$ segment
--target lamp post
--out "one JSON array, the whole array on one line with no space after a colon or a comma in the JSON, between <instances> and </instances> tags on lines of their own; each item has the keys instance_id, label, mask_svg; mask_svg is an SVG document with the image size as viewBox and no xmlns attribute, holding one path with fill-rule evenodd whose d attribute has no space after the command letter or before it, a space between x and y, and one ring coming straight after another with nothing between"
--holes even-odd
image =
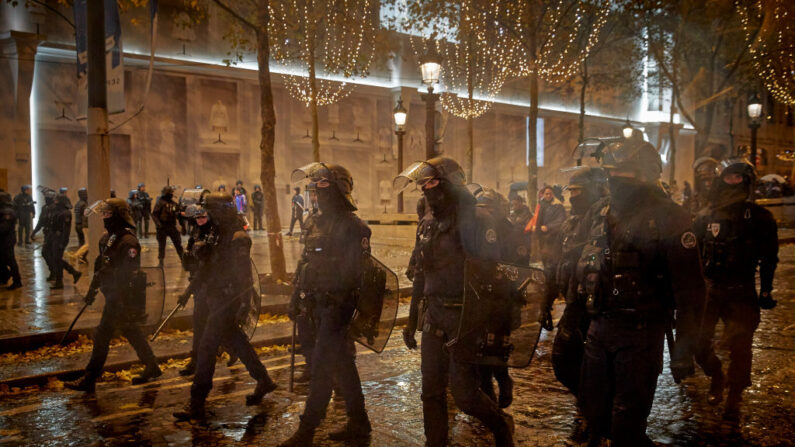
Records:
<instances>
[{"instance_id":1,"label":"lamp post","mask_svg":"<svg viewBox=\"0 0 795 447\"><path fill-rule=\"evenodd\" d=\"M440 95L433 93L433 85L439 82L441 67L441 58L435 51L431 50L430 52L420 59L420 66L422 77L422 81L428 88L428 92L420 96L426 104L426 158L432 158L436 156L435 143L435 104Z\"/></svg>"},{"instance_id":2,"label":"lamp post","mask_svg":"<svg viewBox=\"0 0 795 447\"><path fill-rule=\"evenodd\" d=\"M627 118L626 122L622 129L622 134L625 140L626 139L630 139L633 135L634 128L628 118Z\"/></svg>"},{"instance_id":3,"label":"lamp post","mask_svg":"<svg viewBox=\"0 0 795 447\"><path fill-rule=\"evenodd\" d=\"M755 92L748 101L747 112L749 120L749 127L751 130L751 147L750 160L753 166L756 167L757 161L757 131L761 124L762 106L761 102L757 94Z\"/></svg>"},{"instance_id":4,"label":"lamp post","mask_svg":"<svg viewBox=\"0 0 795 447\"><path fill-rule=\"evenodd\" d=\"M402 103L402 98L398 98L396 107L393 112L394 121L396 126L395 133L397 137L398 145L397 168L397 174L399 175L403 169L403 137L405 133L404 127L407 119L407 111ZM402 192L398 194L397 201L397 212L402 214L404 210L403 205L403 194Z\"/></svg>"}]
</instances>

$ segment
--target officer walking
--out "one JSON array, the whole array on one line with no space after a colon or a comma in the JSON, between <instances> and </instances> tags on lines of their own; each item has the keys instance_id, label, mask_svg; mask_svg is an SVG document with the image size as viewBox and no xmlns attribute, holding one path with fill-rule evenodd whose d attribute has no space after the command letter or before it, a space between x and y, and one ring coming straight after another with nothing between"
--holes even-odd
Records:
<instances>
[{"instance_id":1,"label":"officer walking","mask_svg":"<svg viewBox=\"0 0 795 447\"><path fill-rule=\"evenodd\" d=\"M250 256L251 240L243 227L230 194L215 192L204 197L204 206L214 228L208 231L217 231L216 238L206 240L208 251L206 261L201 262L188 288L178 299L183 304L195 293L205 293L207 308L207 320L197 348L196 367L189 405L185 409L174 413L176 420L202 420L205 415L205 402L211 389L218 349L223 344L239 357L257 383L253 392L246 396L246 405L255 405L260 403L264 396L276 388L276 384L272 381L240 326L241 320L249 315L252 295L254 291Z\"/></svg>"},{"instance_id":2,"label":"officer walking","mask_svg":"<svg viewBox=\"0 0 795 447\"><path fill-rule=\"evenodd\" d=\"M738 421L743 389L751 385L752 348L753 334L760 322L760 309L772 309L777 305L772 296L773 280L778 260L778 239L776 222L769 211L754 203L752 199L756 176L753 166L745 159L731 159L722 161L719 167L719 176L713 184L708 206L697 215L695 227L701 249L705 276L707 280L707 303L696 358L699 364L711 379L708 402L714 406L722 401L724 387L728 384L729 391L723 416L726 420ZM730 357L727 379L724 375L721 362L715 354L713 342L715 327L719 319L724 322ZM757 296L755 281L758 266L761 286Z\"/></svg>"},{"instance_id":3,"label":"officer walking","mask_svg":"<svg viewBox=\"0 0 795 447\"><path fill-rule=\"evenodd\" d=\"M290 227L287 235L292 237L294 225L296 221L299 223L299 228L303 233L303 215L305 207L303 198L301 194L301 189L297 187L293 189L295 193L291 201L291 218Z\"/></svg>"},{"instance_id":4,"label":"officer walking","mask_svg":"<svg viewBox=\"0 0 795 447\"><path fill-rule=\"evenodd\" d=\"M30 240L34 240L36 233L43 230L44 236L44 241L41 253L50 272L47 281L51 281L55 280L55 264L51 257L52 251L47 248L51 246L52 239L51 230L53 227L52 219L55 208L55 200L57 196L54 190L48 188L43 191L45 202L37 223L30 236Z\"/></svg>"},{"instance_id":5,"label":"officer walking","mask_svg":"<svg viewBox=\"0 0 795 447\"><path fill-rule=\"evenodd\" d=\"M12 290L22 287L21 278L16 260L14 251L16 218L15 205L9 193L5 192L0 192L0 268L3 272L2 283L6 284L9 277L14 281L7 289Z\"/></svg>"},{"instance_id":6,"label":"officer walking","mask_svg":"<svg viewBox=\"0 0 795 447\"><path fill-rule=\"evenodd\" d=\"M99 253L95 262L95 269L90 288L84 300L90 306L94 301L99 290L105 296L105 303L99 325L95 329L92 354L83 377L78 381L65 383L66 388L89 393L94 393L96 380L100 377L108 354L110 341L117 329L125 336L145 366L144 371L132 380L133 385L144 383L162 374L155 357L139 325L145 319L146 291L146 280L140 269L140 245L135 235L135 228L126 200L118 198L109 198L92 205L88 212L101 215L106 232L99 241Z\"/></svg>"},{"instance_id":7,"label":"officer walking","mask_svg":"<svg viewBox=\"0 0 795 447\"><path fill-rule=\"evenodd\" d=\"M48 214L49 225L50 227L48 236L46 236L43 251L47 253L50 261L55 283L50 290L63 289L63 270L66 269L73 277L75 284L83 274L73 268L69 262L63 260L63 255L68 244L71 228L72 215L70 202L65 194L60 194L56 197L54 206Z\"/></svg>"},{"instance_id":8,"label":"officer walking","mask_svg":"<svg viewBox=\"0 0 795 447\"><path fill-rule=\"evenodd\" d=\"M600 200L586 214L583 224L588 234L576 271L578 289L592 318L586 338L581 378L579 405L586 418L594 442L601 436L610 437L614 447L653 445L645 433L659 375L662 369L664 338L674 307L676 311L676 341L671 358L671 371L676 381L693 374L693 352L703 309L704 291L696 240L688 213L665 197L657 184L662 168L659 153L648 143L637 138L609 144L603 154L602 164L609 176L610 196Z\"/></svg>"},{"instance_id":9,"label":"officer walking","mask_svg":"<svg viewBox=\"0 0 795 447\"><path fill-rule=\"evenodd\" d=\"M78 195L79 199L74 206L74 215L75 231L78 238L79 246L81 247L86 244L84 231L88 226L88 220L84 215L88 200L86 188L80 188L78 191Z\"/></svg>"},{"instance_id":10,"label":"officer walking","mask_svg":"<svg viewBox=\"0 0 795 447\"><path fill-rule=\"evenodd\" d=\"M566 306L558 325L553 344L551 360L556 378L576 397L579 392L579 385L585 338L590 322L590 317L583 302L577 293L574 277L575 269L588 235L581 225L584 216L593 204L607 195L607 176L602 168L579 167L574 170L568 184L571 207L570 215L562 225L558 242L561 255L560 261L556 267L555 277L557 282L557 288L565 296ZM576 441L583 441L587 431L583 423L582 417L578 413L572 439ZM546 316L544 320L551 320L551 316Z\"/></svg>"},{"instance_id":11,"label":"officer walking","mask_svg":"<svg viewBox=\"0 0 795 447\"><path fill-rule=\"evenodd\" d=\"M476 200L466 188L465 174L457 162L447 157L437 157L423 162L415 162L395 179L393 185L396 192L402 191L414 182L421 189L432 212L423 218L418 227L417 250L419 255L414 280L414 291L421 291L427 309L422 324L421 366L422 374L422 397L426 445L433 447L448 445L447 389L449 385L457 406L464 412L477 418L493 432L497 446L513 446L512 419L500 410L497 404L482 391L478 366L457 361L449 355L446 345L457 334L464 294L463 275L467 257L496 261L500 259L500 246L494 221L487 211L475 207ZM413 333L403 335L409 348L416 347Z\"/></svg>"},{"instance_id":12,"label":"officer walking","mask_svg":"<svg viewBox=\"0 0 795 447\"><path fill-rule=\"evenodd\" d=\"M138 229L139 237L148 238L149 221L152 215L152 200L150 196L146 191L146 185L143 183L139 183L137 189L138 191L137 196L140 208L142 213L141 218L142 222L136 222Z\"/></svg>"},{"instance_id":13,"label":"officer walking","mask_svg":"<svg viewBox=\"0 0 795 447\"><path fill-rule=\"evenodd\" d=\"M22 185L21 192L14 197L14 206L18 221L17 245L22 246L24 240L24 245L29 245L30 241L31 231L33 227L32 221L35 216L35 202L30 194L32 190L30 185Z\"/></svg>"},{"instance_id":14,"label":"officer walking","mask_svg":"<svg viewBox=\"0 0 795 447\"><path fill-rule=\"evenodd\" d=\"M351 195L353 180L348 170L341 166L323 163L313 163L293 171L293 181L309 178L315 183L320 211L314 223L304 236L305 246L295 274L297 292L294 297L312 318L317 331L311 362L311 380L305 409L297 432L280 446L282 447L311 446L315 431L324 417L335 382L344 397L348 422L341 431L330 434L331 440L345 440L355 445L368 444L371 428L366 409L360 379L356 366L354 341L347 334L356 305L356 293L361 283L364 256L369 253L371 231L364 222L354 215L356 207Z\"/></svg>"},{"instance_id":15,"label":"officer walking","mask_svg":"<svg viewBox=\"0 0 795 447\"><path fill-rule=\"evenodd\" d=\"M183 252L181 237L180 235L181 231L177 229L179 213L179 205L173 200L174 186L165 186L152 211L152 218L156 226L156 234L158 245L158 252L159 266L163 267L163 261L165 257L166 239L170 238L180 259L182 258Z\"/></svg>"}]
</instances>

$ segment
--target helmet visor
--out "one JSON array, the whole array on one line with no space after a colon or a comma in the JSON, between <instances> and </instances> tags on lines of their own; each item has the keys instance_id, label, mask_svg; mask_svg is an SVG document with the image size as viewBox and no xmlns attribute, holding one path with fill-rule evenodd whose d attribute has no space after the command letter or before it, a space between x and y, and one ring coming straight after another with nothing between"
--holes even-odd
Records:
<instances>
[{"instance_id":1,"label":"helmet visor","mask_svg":"<svg viewBox=\"0 0 795 447\"><path fill-rule=\"evenodd\" d=\"M438 171L431 165L423 161L415 162L407 168L393 180L393 189L396 194L404 191L413 183L420 188L427 182L432 179L438 177Z\"/></svg>"},{"instance_id":2,"label":"helmet visor","mask_svg":"<svg viewBox=\"0 0 795 447\"><path fill-rule=\"evenodd\" d=\"M323 181L330 181L332 178L332 174L325 164L318 162L313 162L293 171L291 177L291 182L295 184L306 181L310 181L316 183Z\"/></svg>"},{"instance_id":3,"label":"helmet visor","mask_svg":"<svg viewBox=\"0 0 795 447\"><path fill-rule=\"evenodd\" d=\"M205 189L199 188L195 188L193 189L185 189L182 194L180 198L180 203L183 207L187 207L191 205L195 205L201 203L203 196L211 192Z\"/></svg>"},{"instance_id":4,"label":"helmet visor","mask_svg":"<svg viewBox=\"0 0 795 447\"><path fill-rule=\"evenodd\" d=\"M112 209L111 205L104 200L98 200L91 205L86 208L84 212L84 216L88 217L92 215L97 215L103 218L112 213Z\"/></svg>"},{"instance_id":5,"label":"helmet visor","mask_svg":"<svg viewBox=\"0 0 795 447\"><path fill-rule=\"evenodd\" d=\"M184 215L189 218L207 217L207 213L206 209L201 205L196 203L185 206Z\"/></svg>"}]
</instances>

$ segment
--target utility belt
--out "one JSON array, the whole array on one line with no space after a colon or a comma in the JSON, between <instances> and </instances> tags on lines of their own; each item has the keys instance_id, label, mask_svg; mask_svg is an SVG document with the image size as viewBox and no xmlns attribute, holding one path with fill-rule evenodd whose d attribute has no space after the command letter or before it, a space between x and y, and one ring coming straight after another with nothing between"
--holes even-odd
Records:
<instances>
[{"instance_id":1,"label":"utility belt","mask_svg":"<svg viewBox=\"0 0 795 447\"><path fill-rule=\"evenodd\" d=\"M436 302L440 303L443 307L448 308L463 308L463 295L444 296L434 295L429 295L424 298L429 305L432 302Z\"/></svg>"},{"instance_id":2,"label":"utility belt","mask_svg":"<svg viewBox=\"0 0 795 447\"><path fill-rule=\"evenodd\" d=\"M639 329L645 328L649 326L664 324L669 318L669 312L661 309L655 312L651 311L643 311L632 309L614 309L597 313L593 318L595 320L602 320L628 327Z\"/></svg>"},{"instance_id":3,"label":"utility belt","mask_svg":"<svg viewBox=\"0 0 795 447\"><path fill-rule=\"evenodd\" d=\"M308 290L302 290L299 294L299 298L305 303L309 305L339 305L344 304L347 299L353 296L353 291L330 291Z\"/></svg>"}]
</instances>

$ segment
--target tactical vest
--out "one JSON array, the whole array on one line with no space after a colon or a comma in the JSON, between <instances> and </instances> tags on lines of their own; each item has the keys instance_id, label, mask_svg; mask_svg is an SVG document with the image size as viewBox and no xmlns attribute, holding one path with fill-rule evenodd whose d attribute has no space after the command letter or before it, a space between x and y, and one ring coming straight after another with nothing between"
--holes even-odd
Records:
<instances>
[{"instance_id":1,"label":"tactical vest","mask_svg":"<svg viewBox=\"0 0 795 447\"><path fill-rule=\"evenodd\" d=\"M345 278L341 278L336 267L337 264L343 261L346 254L343 244L352 240L346 232L350 227L345 225L343 221L352 217L352 215L343 215L331 217L321 215L311 220L310 224L305 228L306 233L303 257L305 261L300 267L299 276L299 287L304 291L321 293L345 291Z\"/></svg>"},{"instance_id":2,"label":"tactical vest","mask_svg":"<svg viewBox=\"0 0 795 447\"><path fill-rule=\"evenodd\" d=\"M461 280L464 275L464 266L466 257L456 219L453 217L443 220L433 218L423 226L417 242L418 248L418 263L424 273L425 284L424 295L429 296L444 296L459 297L463 296L463 285Z\"/></svg>"},{"instance_id":3,"label":"tactical vest","mask_svg":"<svg viewBox=\"0 0 795 447\"><path fill-rule=\"evenodd\" d=\"M607 201L593 218L588 241L584 247L578 265L579 293L583 295L589 312L595 314L627 313L643 317L663 316L665 310L670 307L671 292L666 272L665 261L661 256L660 235L654 216L644 215L644 210L624 216L625 222L611 222L610 205Z\"/></svg>"},{"instance_id":4,"label":"tactical vest","mask_svg":"<svg viewBox=\"0 0 795 447\"><path fill-rule=\"evenodd\" d=\"M706 225L702 246L702 259L705 277L715 281L722 281L735 283L749 281L753 283L758 257L754 239L755 227L751 203L746 202L741 206L732 206L716 210L703 221Z\"/></svg>"}]
</instances>

